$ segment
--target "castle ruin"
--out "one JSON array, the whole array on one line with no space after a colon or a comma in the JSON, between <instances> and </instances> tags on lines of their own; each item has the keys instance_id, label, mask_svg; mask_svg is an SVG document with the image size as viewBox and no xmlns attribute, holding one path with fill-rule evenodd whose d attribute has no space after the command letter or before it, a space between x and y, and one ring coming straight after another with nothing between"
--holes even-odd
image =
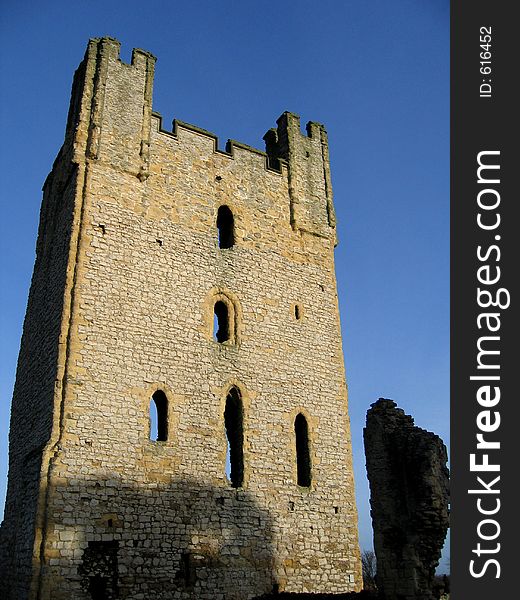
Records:
<instances>
[{"instance_id":1,"label":"castle ruin","mask_svg":"<svg viewBox=\"0 0 520 600\"><path fill-rule=\"evenodd\" d=\"M441 439L433 433L415 426L413 418L400 409L394 401L381 398L368 409L364 434L367 474L369 479L371 512L374 534L374 546L377 559L377 572L376 579L380 600L433 600L438 597L434 589L435 570L438 565L449 524L449 472L447 466L447 450Z\"/></svg>"},{"instance_id":2,"label":"castle ruin","mask_svg":"<svg viewBox=\"0 0 520 600\"><path fill-rule=\"evenodd\" d=\"M15 600L209 599L244 600L272 591L339 593L360 590L361 578L347 400L333 254L336 240L326 132L321 125L311 122L303 135L297 115L285 112L265 135L266 153L231 140L222 151L214 134L177 120L168 132L151 106L155 57L135 48L130 65L121 62L116 39L92 39L74 78L65 139L44 187L35 263L20 353L11 416L8 494L0 538L0 564L4 598Z\"/></svg>"}]
</instances>

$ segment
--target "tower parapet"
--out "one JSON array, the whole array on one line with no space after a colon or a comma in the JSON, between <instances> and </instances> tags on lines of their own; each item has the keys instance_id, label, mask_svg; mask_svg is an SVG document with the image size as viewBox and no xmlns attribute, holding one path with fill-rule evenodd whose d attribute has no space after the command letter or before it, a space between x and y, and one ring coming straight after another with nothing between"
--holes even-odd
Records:
<instances>
[{"instance_id":1,"label":"tower parapet","mask_svg":"<svg viewBox=\"0 0 520 600\"><path fill-rule=\"evenodd\" d=\"M306 127L307 135L302 134L300 126L300 117L290 112L284 112L277 121L277 128L269 130L264 137L269 157L273 161L283 159L287 161L289 169L289 191L291 206L291 224L293 228L325 237L335 235L336 220L333 207L327 134L323 125L315 122L308 122Z\"/></svg>"},{"instance_id":2,"label":"tower parapet","mask_svg":"<svg viewBox=\"0 0 520 600\"><path fill-rule=\"evenodd\" d=\"M90 39L85 56L74 77L70 109L68 118L65 145L70 139L74 147L73 160L77 161L84 157L105 161L113 165L134 173L141 178L146 178L148 174L154 69L156 58L149 52L134 48L130 66L120 61L120 43L111 37Z\"/></svg>"}]
</instances>

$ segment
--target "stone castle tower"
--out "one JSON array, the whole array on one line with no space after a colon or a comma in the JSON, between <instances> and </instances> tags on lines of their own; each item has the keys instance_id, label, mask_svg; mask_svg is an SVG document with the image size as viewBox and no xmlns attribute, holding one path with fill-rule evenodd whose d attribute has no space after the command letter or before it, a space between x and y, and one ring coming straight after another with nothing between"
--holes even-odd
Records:
<instances>
[{"instance_id":1,"label":"stone castle tower","mask_svg":"<svg viewBox=\"0 0 520 600\"><path fill-rule=\"evenodd\" d=\"M121 62L116 39L92 39L74 78L64 143L44 186L35 266L24 328L11 415L9 479L5 518L0 531L3 590L9 600L248 599L270 591L342 592L361 589L361 580L349 424L333 255L336 238L326 132L320 124L310 122L304 136L297 116L285 112L265 137L266 153L231 140L222 151L212 133L176 120L171 131L163 130L161 117L152 111L153 55L136 48L130 65Z\"/></svg>"}]
</instances>

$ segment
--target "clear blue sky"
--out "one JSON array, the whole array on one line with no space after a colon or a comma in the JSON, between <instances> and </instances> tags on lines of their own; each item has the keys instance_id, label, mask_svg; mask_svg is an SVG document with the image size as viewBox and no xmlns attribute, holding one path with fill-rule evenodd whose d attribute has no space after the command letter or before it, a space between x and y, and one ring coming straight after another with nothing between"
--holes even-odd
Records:
<instances>
[{"instance_id":1,"label":"clear blue sky","mask_svg":"<svg viewBox=\"0 0 520 600\"><path fill-rule=\"evenodd\" d=\"M152 51L158 58L154 91L154 107L168 124L175 117L214 132L224 141L229 137L263 149L262 137L285 109L300 114L304 125L309 119L325 123L329 136L333 186L340 238L336 261L353 438L361 547L370 549L372 540L362 435L367 408L380 397L393 398L418 424L449 440L449 0L281 0L270 4L251 0L115 2L111 0L25 2L18 0L2 0L0 23L2 203L0 225L1 276L0 419L0 503L5 494L9 410L23 320L33 263L42 185L63 140L73 72L82 59L88 38L109 35L122 41L122 59L128 62L133 46Z\"/></svg>"}]
</instances>

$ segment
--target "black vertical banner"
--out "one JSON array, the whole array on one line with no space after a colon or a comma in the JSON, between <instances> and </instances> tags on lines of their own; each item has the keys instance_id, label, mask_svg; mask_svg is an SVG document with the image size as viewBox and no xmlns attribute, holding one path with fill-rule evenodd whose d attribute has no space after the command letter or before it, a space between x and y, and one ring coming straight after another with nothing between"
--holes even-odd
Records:
<instances>
[{"instance_id":1,"label":"black vertical banner","mask_svg":"<svg viewBox=\"0 0 520 600\"><path fill-rule=\"evenodd\" d=\"M518 320L520 261L520 236L518 210L520 203L519 101L520 25L513 13L518 3L505 0L453 0L451 6L451 342L451 600L472 600L519 597L520 575L517 541L520 517L517 513L520 477L520 422L518 418L519 386L514 384L515 373L520 377L520 346Z\"/></svg>"}]
</instances>

